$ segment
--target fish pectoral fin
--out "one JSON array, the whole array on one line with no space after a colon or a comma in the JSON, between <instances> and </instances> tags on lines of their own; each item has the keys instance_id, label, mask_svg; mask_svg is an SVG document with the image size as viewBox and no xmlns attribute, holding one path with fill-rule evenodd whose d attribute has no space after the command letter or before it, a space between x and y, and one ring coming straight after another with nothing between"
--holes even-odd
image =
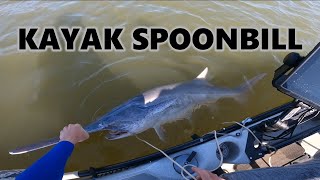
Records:
<instances>
[{"instance_id":1,"label":"fish pectoral fin","mask_svg":"<svg viewBox=\"0 0 320 180\"><path fill-rule=\"evenodd\" d=\"M157 134L161 141L165 141L165 130L160 126L162 125L156 125L154 128Z\"/></svg>"}]
</instances>

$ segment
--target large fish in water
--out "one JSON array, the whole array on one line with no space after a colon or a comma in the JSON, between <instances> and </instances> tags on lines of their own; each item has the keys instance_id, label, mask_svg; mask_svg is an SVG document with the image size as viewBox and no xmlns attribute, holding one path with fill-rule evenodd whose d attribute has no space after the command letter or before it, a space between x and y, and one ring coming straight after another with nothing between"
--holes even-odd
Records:
<instances>
[{"instance_id":1,"label":"large fish in water","mask_svg":"<svg viewBox=\"0 0 320 180\"><path fill-rule=\"evenodd\" d=\"M108 130L109 132L106 138L110 140L119 139L140 133L150 128L154 129L161 140L164 140L164 133L161 126L166 123L188 118L190 117L195 108L201 105L215 102L221 98L233 98L237 100L243 99L243 95L256 83L263 78L266 74L261 74L245 82L237 88L232 89L216 87L205 80L208 72L208 68L205 68L196 78L190 81L158 87L145 92L133 98L121 105L115 108L110 112L101 117L96 121L83 128L90 133L104 130ZM36 150L58 143L60 138L54 138L35 144L33 144L16 149L10 152L10 154L19 154Z\"/></svg>"}]
</instances>

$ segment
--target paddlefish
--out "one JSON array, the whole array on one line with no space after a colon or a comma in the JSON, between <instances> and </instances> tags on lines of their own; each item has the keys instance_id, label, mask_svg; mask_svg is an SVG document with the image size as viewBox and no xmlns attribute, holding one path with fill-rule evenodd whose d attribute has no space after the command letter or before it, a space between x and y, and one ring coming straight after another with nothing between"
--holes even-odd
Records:
<instances>
[{"instance_id":1,"label":"paddlefish","mask_svg":"<svg viewBox=\"0 0 320 180\"><path fill-rule=\"evenodd\" d=\"M148 129L153 128L160 139L165 141L165 134L161 125L172 122L179 120L189 119L196 108L202 105L213 103L222 98L232 98L238 101L242 101L245 93L249 92L253 85L254 85L267 74L261 74L247 81L235 88L224 88L215 86L209 83L206 79L208 72L208 68L206 68L194 79L189 81L162 86L154 88L134 97L126 102L116 107L109 112L99 118L94 122L83 128L89 133L107 130L106 139L111 140L119 139L138 134L147 130ZM13 154L19 154L32 151L53 145L59 142L59 138L52 138L52 139L18 148L8 153Z\"/></svg>"}]
</instances>

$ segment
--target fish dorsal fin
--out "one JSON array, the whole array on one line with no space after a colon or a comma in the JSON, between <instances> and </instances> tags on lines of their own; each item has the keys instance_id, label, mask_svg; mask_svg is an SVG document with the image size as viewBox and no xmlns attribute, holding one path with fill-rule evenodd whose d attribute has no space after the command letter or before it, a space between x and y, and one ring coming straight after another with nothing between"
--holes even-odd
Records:
<instances>
[{"instance_id":1,"label":"fish dorsal fin","mask_svg":"<svg viewBox=\"0 0 320 180\"><path fill-rule=\"evenodd\" d=\"M208 67L207 67L195 78L198 79L206 79L208 72Z\"/></svg>"}]
</instances>

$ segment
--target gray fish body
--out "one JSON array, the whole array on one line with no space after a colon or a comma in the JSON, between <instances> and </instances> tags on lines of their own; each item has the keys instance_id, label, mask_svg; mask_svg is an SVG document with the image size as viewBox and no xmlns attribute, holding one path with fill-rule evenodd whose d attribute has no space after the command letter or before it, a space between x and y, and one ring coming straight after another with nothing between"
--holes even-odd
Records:
<instances>
[{"instance_id":1,"label":"gray fish body","mask_svg":"<svg viewBox=\"0 0 320 180\"><path fill-rule=\"evenodd\" d=\"M251 88L251 86L264 77L264 74L257 76L236 88L232 89L215 87L209 83L202 77L186 82L168 85L155 88L145 92L133 98L121 105L115 108L109 113L103 116L97 121L87 127L100 127L102 129L111 131L105 138L112 140L121 138L140 133L150 128L154 128L160 139L164 141L164 134L160 125L178 120L189 118L195 108L201 105L215 102L221 98L234 98L237 100L241 100L241 95Z\"/></svg>"},{"instance_id":2,"label":"gray fish body","mask_svg":"<svg viewBox=\"0 0 320 180\"><path fill-rule=\"evenodd\" d=\"M140 133L148 129L153 128L161 140L164 140L164 133L161 127L163 124L190 117L194 109L200 105L212 103L221 98L233 98L240 101L243 97L243 94L250 90L253 85L263 78L265 74L259 75L247 81L235 89L221 88L214 86L207 82L205 78L208 71L207 67L196 79L190 81L174 84L158 87L145 92L131 99L107 113L94 122L83 128L90 133L105 130L110 131L105 138L112 140L126 137ZM59 138L53 138L42 142L21 147L9 152L11 154L19 154L28 152L50 146L59 142Z\"/></svg>"}]
</instances>

